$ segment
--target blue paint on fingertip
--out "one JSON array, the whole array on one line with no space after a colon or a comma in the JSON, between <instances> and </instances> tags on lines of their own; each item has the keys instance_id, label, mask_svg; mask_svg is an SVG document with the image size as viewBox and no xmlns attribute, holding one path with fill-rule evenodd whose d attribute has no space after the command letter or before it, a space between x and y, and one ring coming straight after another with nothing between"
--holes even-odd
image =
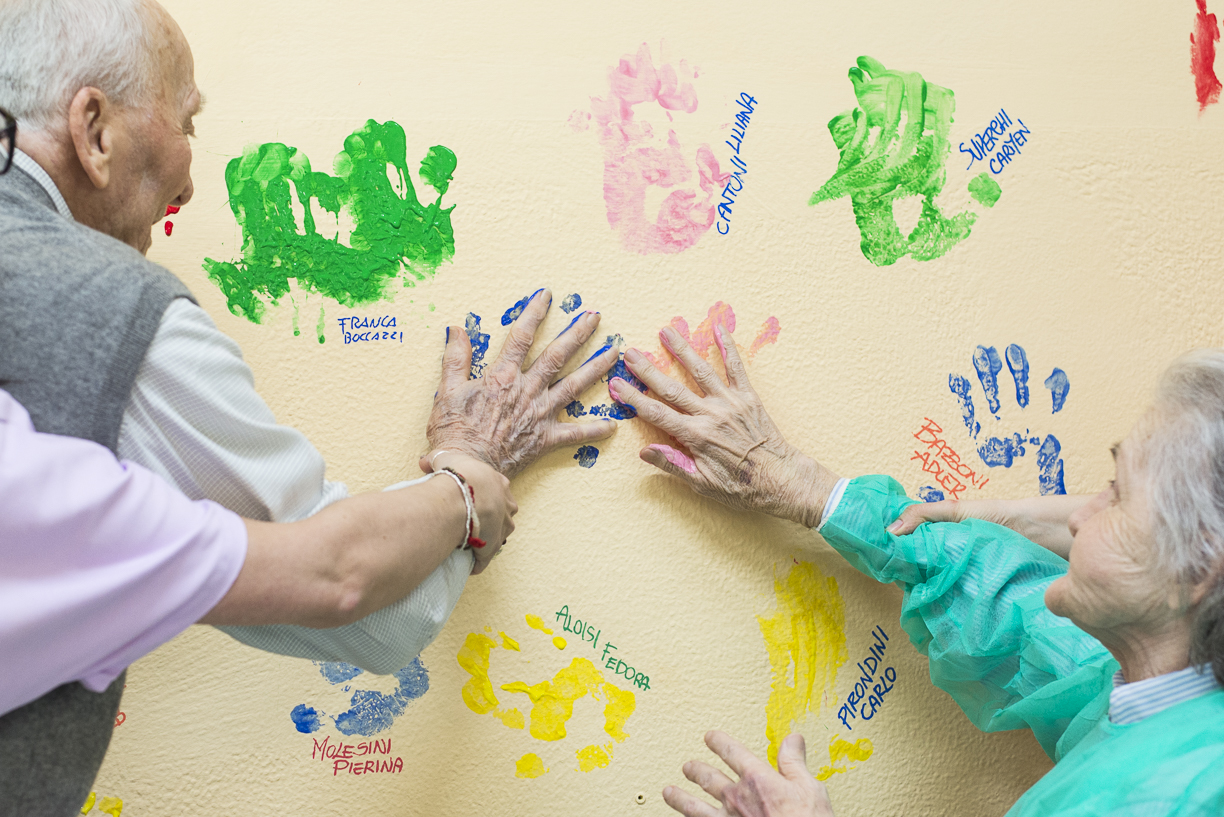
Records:
<instances>
[{"instance_id":1,"label":"blue paint on fingertip","mask_svg":"<svg viewBox=\"0 0 1224 817\"><path fill-rule=\"evenodd\" d=\"M559 333L557 337L559 338L563 335L576 324L578 320L585 316L585 311L575 316L565 328Z\"/></svg>"},{"instance_id":2,"label":"blue paint on fingertip","mask_svg":"<svg viewBox=\"0 0 1224 817\"><path fill-rule=\"evenodd\" d=\"M320 728L320 724L318 712L313 707L308 707L304 704L299 704L291 711L290 716L298 732L309 734L316 731Z\"/></svg>"},{"instance_id":3,"label":"blue paint on fingertip","mask_svg":"<svg viewBox=\"0 0 1224 817\"><path fill-rule=\"evenodd\" d=\"M1002 362L995 347L986 347L978 345L973 355L972 361L985 395L990 412L997 418L1001 408L998 396L998 382L997 377L1002 369Z\"/></svg>"},{"instance_id":4,"label":"blue paint on fingertip","mask_svg":"<svg viewBox=\"0 0 1224 817\"><path fill-rule=\"evenodd\" d=\"M468 313L465 322L465 331L471 343L472 351L472 359L470 379L476 379L482 375L486 365L484 361L489 347L490 335L485 333L481 332L481 317L473 313Z\"/></svg>"},{"instance_id":5,"label":"blue paint on fingertip","mask_svg":"<svg viewBox=\"0 0 1224 817\"><path fill-rule=\"evenodd\" d=\"M508 326L518 319L529 304L534 295L525 297L518 301L505 312L501 318L501 326Z\"/></svg>"},{"instance_id":6,"label":"blue paint on fingertip","mask_svg":"<svg viewBox=\"0 0 1224 817\"><path fill-rule=\"evenodd\" d=\"M1063 369L1055 367L1051 375L1044 382L1045 387L1050 390L1052 398L1052 413L1057 413L1064 407L1069 390L1069 378Z\"/></svg>"},{"instance_id":7,"label":"blue paint on fingertip","mask_svg":"<svg viewBox=\"0 0 1224 817\"><path fill-rule=\"evenodd\" d=\"M568 314L581 307L583 302L579 293L574 293L565 297L560 305L563 312Z\"/></svg>"},{"instance_id":8,"label":"blue paint on fingertip","mask_svg":"<svg viewBox=\"0 0 1224 817\"><path fill-rule=\"evenodd\" d=\"M1028 382L1030 369L1025 350L1017 344L1011 344L1006 348L1005 355L1007 364L1015 385L1017 404L1022 408L1026 408L1030 400L1030 394Z\"/></svg>"},{"instance_id":9,"label":"blue paint on fingertip","mask_svg":"<svg viewBox=\"0 0 1224 817\"><path fill-rule=\"evenodd\" d=\"M573 457L581 467L590 468L595 465L599 454L599 450L593 446L586 445L579 448Z\"/></svg>"},{"instance_id":10,"label":"blue paint on fingertip","mask_svg":"<svg viewBox=\"0 0 1224 817\"><path fill-rule=\"evenodd\" d=\"M928 503L942 501L945 499L945 494L940 490L932 486L924 486L918 489L918 496L924 502Z\"/></svg>"},{"instance_id":11,"label":"blue paint on fingertip","mask_svg":"<svg viewBox=\"0 0 1224 817\"><path fill-rule=\"evenodd\" d=\"M975 411L971 394L971 384L964 376L949 374L949 389L957 398L962 410L963 420L973 439L977 438L980 432L980 423L975 420Z\"/></svg>"},{"instance_id":12,"label":"blue paint on fingertip","mask_svg":"<svg viewBox=\"0 0 1224 817\"><path fill-rule=\"evenodd\" d=\"M1038 450L1037 454L1039 489L1041 495L1060 494L1067 494L1064 479L1064 462L1060 455L1061 451L1061 444L1053 434L1047 436Z\"/></svg>"}]
</instances>

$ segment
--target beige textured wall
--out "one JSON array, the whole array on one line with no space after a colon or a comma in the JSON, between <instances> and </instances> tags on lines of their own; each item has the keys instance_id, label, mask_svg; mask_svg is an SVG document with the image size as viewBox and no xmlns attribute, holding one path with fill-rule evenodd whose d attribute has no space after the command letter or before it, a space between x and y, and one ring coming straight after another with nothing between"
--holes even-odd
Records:
<instances>
[{"instance_id":1,"label":"beige textured wall","mask_svg":"<svg viewBox=\"0 0 1224 817\"><path fill-rule=\"evenodd\" d=\"M655 352L654 331L679 314L695 327L717 300L734 306L744 344L770 315L782 331L749 370L785 435L844 475L889 472L912 491L931 482L911 458L925 416L981 471L947 382L950 372L970 377L985 433L1057 434L1070 492L1096 491L1111 474L1108 448L1135 420L1160 369L1181 350L1224 342L1220 256L1221 110L1199 112L1188 62L1194 3L755 2L471 3L173 0L166 4L190 38L208 107L197 123L194 200L150 254L182 277L223 330L239 342L279 420L302 429L327 458L329 477L368 491L415 474L446 325L474 311L500 345L499 315L517 299L543 285L604 314L601 330ZM302 702L337 715L352 694L327 682L313 663L259 653L198 626L132 667L114 742L95 789L123 799L129 817L231 814L666 815L659 789L681 779L681 762L704 755L703 730L723 727L763 753L771 672L757 617L775 610L774 580L802 561L835 578L844 609L848 659L802 724L813 769L829 764L829 739L870 739L875 753L827 781L839 814L1001 815L1050 765L1028 733L980 735L930 679L896 621L901 591L862 579L812 533L773 520L732 513L656 473L635 456L651 433L627 421L590 470L558 451L516 482L519 529L491 571L473 580L441 637L422 655L431 687L383 732L403 772L333 776L333 764L310 757L316 741L359 743L326 721L313 736L296 731L289 712ZM362 310L327 305L326 345L311 337L321 298L299 299L303 334L295 338L287 299L259 326L230 314L201 261L235 256L242 236L227 206L224 166L249 143L287 141L325 170L344 137L370 118L404 125L410 163L433 144L450 146L460 163L446 201L454 205L456 255L433 279ZM566 122L608 91L608 69L647 42L659 63L696 65L698 110L675 118L686 156L707 141L725 170L730 150L722 144L740 91L759 99L743 148L749 172L727 236L711 230L680 254L630 253L607 223L599 138ZM806 204L838 164L826 122L855 103L845 72L862 53L956 92L944 207L982 212L970 236L940 259L875 267L863 257L848 200ZM578 772L577 750L606 742L599 703L580 699L563 741L541 741L464 705L458 653L469 633L506 632L523 650L494 649L494 684L545 681L577 656L599 657L574 637L562 652L524 622L528 613L548 620L565 604L650 675L607 768ZM1003 109L1032 129L1029 144L1000 177L1002 197L991 211L970 203L958 145ZM874 719L848 731L835 719L878 624L886 630L897 683ZM1034 400L1021 411L1003 368L1000 420L989 419L970 361L975 346L1026 348ZM343 346L334 319L345 314L397 316L404 344ZM1037 490L1033 447L1012 468L989 468L990 483L963 496L1022 496ZM1067 407L1053 415L1042 380L1057 365L1071 378ZM551 771L535 780L515 777L516 760L535 751ZM350 686L392 692L395 680L362 675ZM555 307L543 334L559 332L566 319Z\"/></svg>"}]
</instances>

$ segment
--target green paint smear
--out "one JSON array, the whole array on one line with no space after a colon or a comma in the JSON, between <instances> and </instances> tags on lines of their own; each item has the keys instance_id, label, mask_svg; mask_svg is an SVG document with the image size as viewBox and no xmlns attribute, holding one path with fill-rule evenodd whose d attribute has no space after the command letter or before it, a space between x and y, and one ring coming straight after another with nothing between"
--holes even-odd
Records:
<instances>
[{"instance_id":1,"label":"green paint smear","mask_svg":"<svg viewBox=\"0 0 1224 817\"><path fill-rule=\"evenodd\" d=\"M259 324L265 315L265 300L275 306L290 290L290 279L307 292L319 293L351 308L391 298L397 279L408 287L433 275L441 263L454 257L454 240L450 208L443 209L440 200L449 187L457 162L454 152L443 146L431 147L420 165L419 177L437 192L437 199L426 206L419 201L406 161L406 137L403 128L392 120L381 125L371 120L348 137L333 164L335 175L312 171L309 158L299 150L280 143L253 145L228 164L225 173L230 205L243 234L242 258L231 262L205 259L204 270L225 295L231 312ZM338 220L342 207L354 223L347 245L318 234L311 203ZM300 228L290 202L294 194L305 212ZM324 342L322 309L318 329L319 343Z\"/></svg>"},{"instance_id":2,"label":"green paint smear","mask_svg":"<svg viewBox=\"0 0 1224 817\"><path fill-rule=\"evenodd\" d=\"M1001 187L988 173L983 172L968 183L968 190L971 196L978 202L988 208L992 208L1001 196Z\"/></svg>"},{"instance_id":3,"label":"green paint smear","mask_svg":"<svg viewBox=\"0 0 1224 817\"><path fill-rule=\"evenodd\" d=\"M951 149L949 135L956 103L951 90L925 82L919 73L889 71L878 61L863 55L849 73L859 107L834 117L827 126L841 155L836 172L809 200L810 206L849 195L861 238L861 249L866 259L878 266L891 265L906 254L922 262L940 257L969 235L977 215L970 210L947 218L935 203L946 181L945 163ZM896 200L912 196L922 196L922 211L916 226L907 237L899 231L892 208Z\"/></svg>"}]
</instances>

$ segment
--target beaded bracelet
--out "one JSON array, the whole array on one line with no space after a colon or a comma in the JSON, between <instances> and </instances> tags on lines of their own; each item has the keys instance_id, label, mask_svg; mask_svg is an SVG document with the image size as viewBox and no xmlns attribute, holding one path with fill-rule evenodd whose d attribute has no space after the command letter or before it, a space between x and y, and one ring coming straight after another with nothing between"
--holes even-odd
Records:
<instances>
[{"instance_id":1,"label":"beaded bracelet","mask_svg":"<svg viewBox=\"0 0 1224 817\"><path fill-rule=\"evenodd\" d=\"M474 490L460 473L450 468L440 468L432 473L431 477L444 474L455 480L460 489L464 499L466 512L466 522L464 540L457 549L468 550L474 548L483 548L487 543L478 537L479 533L479 519L475 511L474 496Z\"/></svg>"}]
</instances>

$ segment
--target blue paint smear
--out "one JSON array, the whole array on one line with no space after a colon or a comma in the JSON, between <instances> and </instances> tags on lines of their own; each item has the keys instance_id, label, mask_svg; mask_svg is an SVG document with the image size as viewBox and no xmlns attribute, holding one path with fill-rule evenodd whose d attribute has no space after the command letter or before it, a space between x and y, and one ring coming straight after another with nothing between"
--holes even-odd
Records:
<instances>
[{"instance_id":1,"label":"blue paint smear","mask_svg":"<svg viewBox=\"0 0 1224 817\"><path fill-rule=\"evenodd\" d=\"M476 379L482 375L486 365L484 360L488 350L490 339L490 335L481 332L481 317L473 313L468 313L465 323L465 330L470 340L472 349L472 361L470 379Z\"/></svg>"},{"instance_id":2,"label":"blue paint smear","mask_svg":"<svg viewBox=\"0 0 1224 817\"><path fill-rule=\"evenodd\" d=\"M1030 400L1030 395L1028 382L1030 369L1025 350L1017 344L1011 344L1006 348L1005 355L1007 364L1015 384L1017 404L1022 408L1026 408Z\"/></svg>"},{"instance_id":3,"label":"blue paint smear","mask_svg":"<svg viewBox=\"0 0 1224 817\"><path fill-rule=\"evenodd\" d=\"M299 704L291 711L290 716L298 732L309 734L317 731L320 726L319 716L316 710L303 704Z\"/></svg>"},{"instance_id":4,"label":"blue paint smear","mask_svg":"<svg viewBox=\"0 0 1224 817\"><path fill-rule=\"evenodd\" d=\"M615 420L623 420L632 419L637 416L636 411L630 406L617 403L611 404L601 404L593 405L587 412L588 416L598 417L602 417Z\"/></svg>"},{"instance_id":5,"label":"blue paint smear","mask_svg":"<svg viewBox=\"0 0 1224 817\"><path fill-rule=\"evenodd\" d=\"M605 353L608 349L612 348L612 343L606 343L587 359L583 364L584 365L594 359Z\"/></svg>"},{"instance_id":6,"label":"blue paint smear","mask_svg":"<svg viewBox=\"0 0 1224 817\"><path fill-rule=\"evenodd\" d=\"M578 463L581 467L590 468L595 465L599 454L599 450L593 446L586 445L579 448L573 458L578 461Z\"/></svg>"},{"instance_id":7,"label":"blue paint smear","mask_svg":"<svg viewBox=\"0 0 1224 817\"><path fill-rule=\"evenodd\" d=\"M315 662L320 670L320 674L330 683L334 685L346 682L363 673L362 669L354 665L343 662Z\"/></svg>"},{"instance_id":8,"label":"blue paint smear","mask_svg":"<svg viewBox=\"0 0 1224 817\"><path fill-rule=\"evenodd\" d=\"M972 361L985 395L990 412L997 418L1001 407L998 395L998 386L997 377L1002 369L1002 363L996 349L979 345L974 352Z\"/></svg>"},{"instance_id":9,"label":"blue paint smear","mask_svg":"<svg viewBox=\"0 0 1224 817\"><path fill-rule=\"evenodd\" d=\"M586 413L583 404L579 401L575 400L568 404L565 409L569 417L578 418L582 416Z\"/></svg>"},{"instance_id":10,"label":"blue paint smear","mask_svg":"<svg viewBox=\"0 0 1224 817\"><path fill-rule=\"evenodd\" d=\"M1044 382L1045 387L1051 391L1053 408L1051 413L1057 413L1063 408L1069 391L1069 380L1065 372L1061 369L1056 367L1051 374Z\"/></svg>"},{"instance_id":11,"label":"blue paint smear","mask_svg":"<svg viewBox=\"0 0 1224 817\"><path fill-rule=\"evenodd\" d=\"M1051 434L1046 437L1037 453L1037 459L1039 474L1039 490L1041 495L1058 494L1066 494L1064 479L1064 462L1060 456L1061 448L1060 442Z\"/></svg>"},{"instance_id":12,"label":"blue paint smear","mask_svg":"<svg viewBox=\"0 0 1224 817\"><path fill-rule=\"evenodd\" d=\"M529 295L518 301L503 314L501 321L501 326L508 326L518 319L529 303L533 296Z\"/></svg>"},{"instance_id":13,"label":"blue paint smear","mask_svg":"<svg viewBox=\"0 0 1224 817\"><path fill-rule=\"evenodd\" d=\"M637 378L628 370L624 361L624 357L622 354L603 379L606 383L615 378L619 378L630 384L640 392L646 393L648 390L645 384Z\"/></svg>"},{"instance_id":14,"label":"blue paint smear","mask_svg":"<svg viewBox=\"0 0 1224 817\"><path fill-rule=\"evenodd\" d=\"M402 715L408 704L425 694L429 688L428 673L419 656L412 663L393 674L399 681L398 689L389 695L373 690L360 690L354 693L351 700L352 708L334 718L335 726L342 734L371 736L390 727L398 716Z\"/></svg>"},{"instance_id":15,"label":"blue paint smear","mask_svg":"<svg viewBox=\"0 0 1224 817\"><path fill-rule=\"evenodd\" d=\"M559 338L567 332L572 326L587 313L583 312L575 316L565 328L559 333L557 337Z\"/></svg>"},{"instance_id":16,"label":"blue paint smear","mask_svg":"<svg viewBox=\"0 0 1224 817\"><path fill-rule=\"evenodd\" d=\"M1024 446L1026 440L1017 433L1009 437L998 438L990 436L985 443L978 447L979 456L990 467L1011 467L1015 458L1024 456L1026 452Z\"/></svg>"},{"instance_id":17,"label":"blue paint smear","mask_svg":"<svg viewBox=\"0 0 1224 817\"><path fill-rule=\"evenodd\" d=\"M918 489L918 495L921 500L928 503L942 501L945 499L945 494L941 491L932 486L924 486Z\"/></svg>"},{"instance_id":18,"label":"blue paint smear","mask_svg":"<svg viewBox=\"0 0 1224 817\"><path fill-rule=\"evenodd\" d=\"M967 379L962 376L949 374L949 387L951 391L957 398L961 406L964 422L973 439L977 438L980 432L980 424L975 419L975 412L971 394L971 385Z\"/></svg>"},{"instance_id":19,"label":"blue paint smear","mask_svg":"<svg viewBox=\"0 0 1224 817\"><path fill-rule=\"evenodd\" d=\"M562 311L568 314L581 307L583 302L579 294L575 293L565 297L561 303L561 307Z\"/></svg>"}]
</instances>

